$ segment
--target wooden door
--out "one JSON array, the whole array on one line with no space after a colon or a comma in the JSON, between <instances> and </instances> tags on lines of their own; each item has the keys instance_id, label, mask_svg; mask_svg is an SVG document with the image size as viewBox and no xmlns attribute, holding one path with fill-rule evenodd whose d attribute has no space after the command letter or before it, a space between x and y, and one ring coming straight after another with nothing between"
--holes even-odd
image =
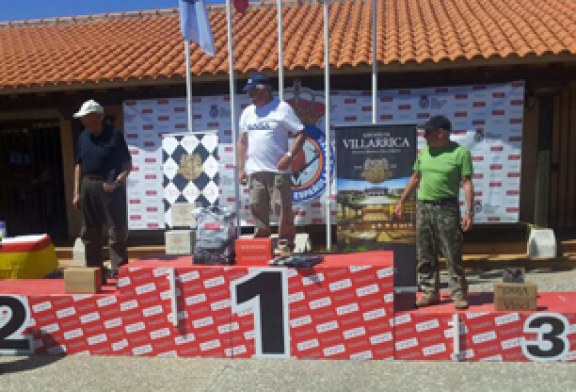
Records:
<instances>
[{"instance_id":1,"label":"wooden door","mask_svg":"<svg viewBox=\"0 0 576 392\"><path fill-rule=\"evenodd\" d=\"M57 122L49 121L33 121L35 122L0 123L0 186L2 190L0 198L0 219L7 222L8 235L13 236L29 234L46 233L55 239L62 238L67 235L64 189L62 170L62 156L60 138L60 131Z\"/></svg>"},{"instance_id":2,"label":"wooden door","mask_svg":"<svg viewBox=\"0 0 576 392\"><path fill-rule=\"evenodd\" d=\"M576 229L576 88L565 88L563 92L554 98L550 175L549 214L549 223L551 227L558 229Z\"/></svg>"}]
</instances>

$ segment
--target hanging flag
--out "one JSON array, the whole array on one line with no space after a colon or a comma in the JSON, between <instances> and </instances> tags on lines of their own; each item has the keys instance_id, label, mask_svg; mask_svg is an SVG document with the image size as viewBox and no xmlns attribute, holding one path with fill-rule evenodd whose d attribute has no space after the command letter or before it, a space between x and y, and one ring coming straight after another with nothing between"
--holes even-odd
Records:
<instances>
[{"instance_id":1,"label":"hanging flag","mask_svg":"<svg viewBox=\"0 0 576 392\"><path fill-rule=\"evenodd\" d=\"M199 45L205 53L213 57L215 56L215 46L210 24L204 3L204 0L179 0L180 21L181 31L185 39L189 41L192 41Z\"/></svg>"},{"instance_id":2,"label":"hanging flag","mask_svg":"<svg viewBox=\"0 0 576 392\"><path fill-rule=\"evenodd\" d=\"M249 0L232 0L234 6L237 11L243 14L246 13L247 9L249 5Z\"/></svg>"}]
</instances>

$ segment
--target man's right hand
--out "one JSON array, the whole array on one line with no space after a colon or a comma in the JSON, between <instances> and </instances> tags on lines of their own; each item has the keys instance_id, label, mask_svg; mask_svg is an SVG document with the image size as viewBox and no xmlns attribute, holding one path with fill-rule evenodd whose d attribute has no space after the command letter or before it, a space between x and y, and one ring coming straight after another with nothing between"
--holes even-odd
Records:
<instances>
[{"instance_id":1,"label":"man's right hand","mask_svg":"<svg viewBox=\"0 0 576 392\"><path fill-rule=\"evenodd\" d=\"M73 206L77 209L80 209L80 199L79 195L74 195L72 201Z\"/></svg>"},{"instance_id":2,"label":"man's right hand","mask_svg":"<svg viewBox=\"0 0 576 392\"><path fill-rule=\"evenodd\" d=\"M242 185L246 185L248 182L248 177L245 172L244 170L239 170L238 174L239 180Z\"/></svg>"},{"instance_id":3,"label":"man's right hand","mask_svg":"<svg viewBox=\"0 0 576 392\"><path fill-rule=\"evenodd\" d=\"M395 211L395 215L399 218L403 217L402 216L403 210L403 203L404 202L400 201L396 204Z\"/></svg>"}]
</instances>

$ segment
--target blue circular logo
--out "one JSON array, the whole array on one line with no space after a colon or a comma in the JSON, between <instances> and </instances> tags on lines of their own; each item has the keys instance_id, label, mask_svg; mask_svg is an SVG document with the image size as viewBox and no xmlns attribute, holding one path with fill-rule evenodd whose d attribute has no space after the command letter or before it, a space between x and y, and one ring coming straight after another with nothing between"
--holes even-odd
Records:
<instances>
[{"instance_id":1,"label":"blue circular logo","mask_svg":"<svg viewBox=\"0 0 576 392\"><path fill-rule=\"evenodd\" d=\"M326 140L324 132L312 124L305 124L304 132L306 133L306 139L302 149L294 158L292 162L293 202L299 202L318 198L325 191L327 182L325 166L326 160ZM330 147L330 170L331 178L334 171L334 150Z\"/></svg>"}]
</instances>

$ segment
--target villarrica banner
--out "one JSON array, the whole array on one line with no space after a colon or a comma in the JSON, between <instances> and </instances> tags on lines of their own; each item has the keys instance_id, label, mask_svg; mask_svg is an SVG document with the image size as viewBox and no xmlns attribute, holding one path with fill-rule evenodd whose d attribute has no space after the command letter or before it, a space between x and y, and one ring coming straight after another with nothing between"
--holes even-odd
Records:
<instances>
[{"instance_id":1,"label":"villarrica banner","mask_svg":"<svg viewBox=\"0 0 576 392\"><path fill-rule=\"evenodd\" d=\"M337 247L339 251L363 251L383 249L393 250L396 264L395 286L415 286L415 214L416 208L414 196L407 200L402 218L397 218L394 213L395 207L412 173L412 168L416 154L416 124L374 125L336 126L335 136L336 146L336 167Z\"/></svg>"}]
</instances>

